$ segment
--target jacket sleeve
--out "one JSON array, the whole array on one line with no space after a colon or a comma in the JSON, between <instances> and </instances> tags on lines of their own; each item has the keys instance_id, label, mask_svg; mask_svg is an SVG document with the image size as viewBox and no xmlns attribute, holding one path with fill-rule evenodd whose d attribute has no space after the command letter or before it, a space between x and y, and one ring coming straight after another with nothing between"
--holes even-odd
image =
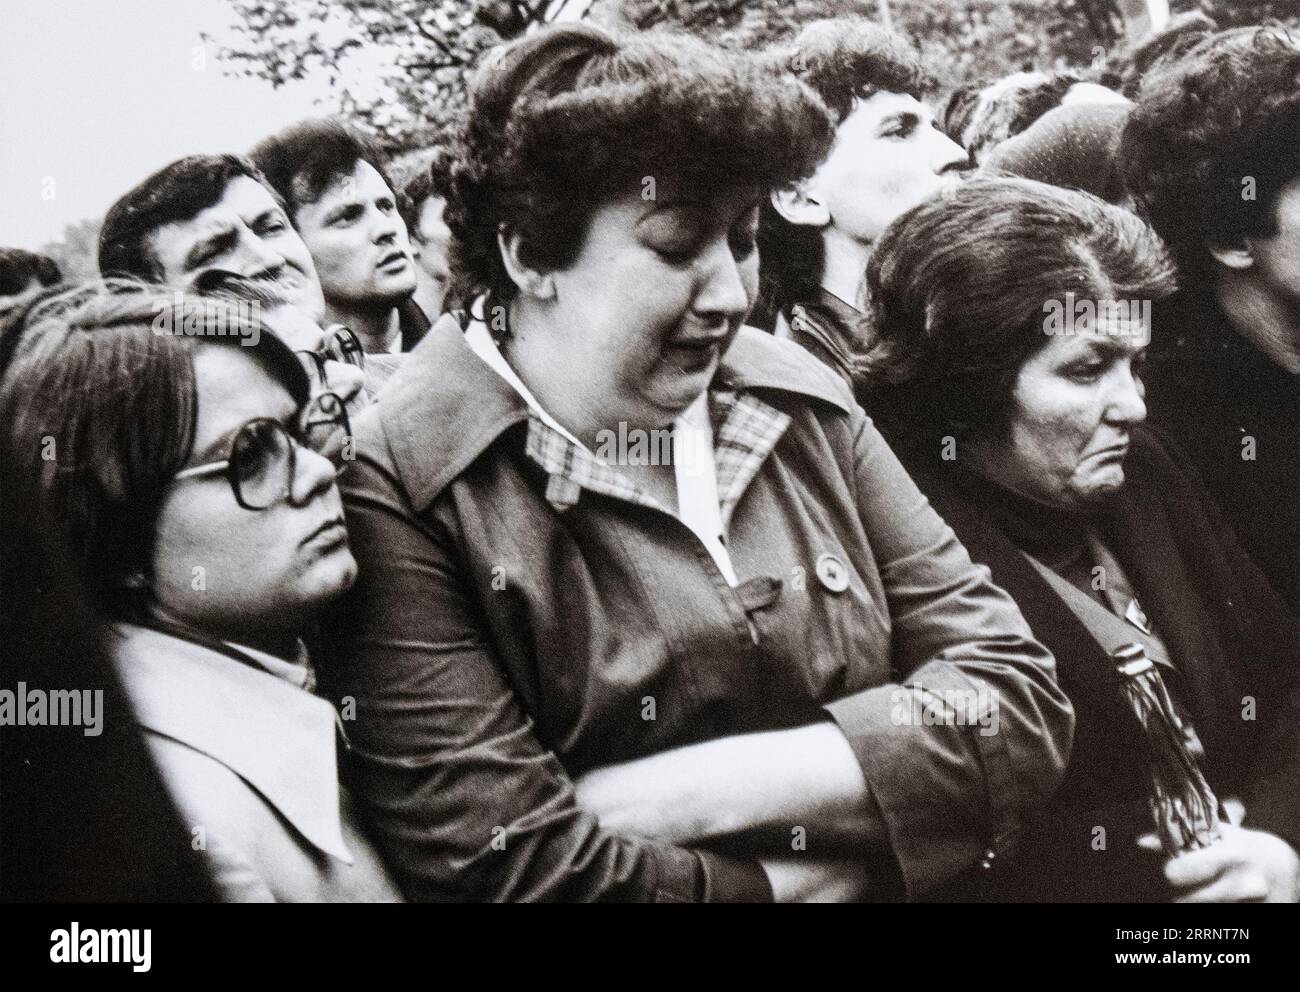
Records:
<instances>
[{"instance_id":1,"label":"jacket sleeve","mask_svg":"<svg viewBox=\"0 0 1300 992\"><path fill-rule=\"evenodd\" d=\"M460 567L454 539L442 526L415 517L393 475L363 457L350 466L343 489L352 548L359 565L359 580L328 626L329 660L322 683L339 702L351 742L352 784L376 843L409 899L448 901L759 901L772 899L765 872L754 862L611 834L575 805L573 787L556 755L542 746L495 656L472 582Z\"/></svg>"},{"instance_id":2,"label":"jacket sleeve","mask_svg":"<svg viewBox=\"0 0 1300 992\"><path fill-rule=\"evenodd\" d=\"M909 899L949 882L981 859L999 855L1017 832L1022 814L1047 799L1063 777L1073 733L1073 711L1056 682L1054 658L1035 638L1012 598L992 583L987 568L975 565L950 529L928 503L870 421L859 410L854 443L854 470L860 516L879 568L891 620L894 683L859 691L826 707L854 748L871 792L881 810Z\"/></svg>"}]
</instances>

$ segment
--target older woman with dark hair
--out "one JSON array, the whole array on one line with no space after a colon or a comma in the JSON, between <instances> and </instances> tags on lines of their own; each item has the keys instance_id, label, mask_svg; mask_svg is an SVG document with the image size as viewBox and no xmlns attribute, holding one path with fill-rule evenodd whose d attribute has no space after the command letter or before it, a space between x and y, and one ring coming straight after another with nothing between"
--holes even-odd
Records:
<instances>
[{"instance_id":1,"label":"older woman with dark hair","mask_svg":"<svg viewBox=\"0 0 1300 992\"><path fill-rule=\"evenodd\" d=\"M358 458L343 481L361 579L330 627L340 657L323 672L336 696L356 700L353 753L371 824L407 895L423 899L693 901L923 895L976 865L1056 783L1072 725L1051 667L1007 596L988 582L921 497L838 379L795 345L741 326L756 291L758 205L768 187L804 176L825 153L832 131L824 106L800 83L689 38L650 33L624 39L584 25L544 30L512 47L477 80L448 210L466 313L445 315L358 423ZM933 720L906 703L930 703Z\"/></svg>"},{"instance_id":2,"label":"older woman with dark hair","mask_svg":"<svg viewBox=\"0 0 1300 992\"><path fill-rule=\"evenodd\" d=\"M311 693L315 676L302 642L323 606L347 589L356 574L334 476L351 442L342 399L328 391L310 396L307 373L292 352L245 310L221 301L163 295L135 285L85 287L38 302L6 330L9 361L0 384L0 441L10 480L28 487L28 504L44 508L43 525L66 547L89 599L113 625L108 651L162 777L224 899L242 901L392 900L400 898L376 854L360 833L350 801L337 780L335 745L338 717L328 702Z\"/></svg>"},{"instance_id":3,"label":"older woman with dark hair","mask_svg":"<svg viewBox=\"0 0 1300 992\"><path fill-rule=\"evenodd\" d=\"M1149 306L1174 290L1173 267L1158 237L1133 214L1092 197L1026 180L980 178L901 217L882 240L867 272L878 344L862 386L864 402L934 505L972 554L1017 601L1035 632L1053 652L1079 721L1066 779L1048 807L1035 817L1003 882L1002 896L1030 900L1297 899L1300 826L1284 781L1294 782L1299 730L1293 692L1300 651L1300 627L1237 544L1192 471L1165 439L1145 426L1141 367L1149 336ZM1186 756L1185 779L1207 803L1203 834L1165 859L1149 833L1195 808L1153 793L1153 778L1167 754ZM1162 681L1170 698L1163 722L1141 703L1158 698ZM1171 727L1183 742L1167 749L1155 730ZM1138 670L1155 695L1132 695ZM1133 663L1120 672L1115 654Z\"/></svg>"}]
</instances>

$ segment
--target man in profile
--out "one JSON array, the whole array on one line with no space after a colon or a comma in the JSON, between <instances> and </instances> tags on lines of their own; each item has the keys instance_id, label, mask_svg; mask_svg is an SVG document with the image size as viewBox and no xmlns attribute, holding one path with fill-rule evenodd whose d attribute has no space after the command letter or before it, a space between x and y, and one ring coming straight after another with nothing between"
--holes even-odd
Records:
<instances>
[{"instance_id":1,"label":"man in profile","mask_svg":"<svg viewBox=\"0 0 1300 992\"><path fill-rule=\"evenodd\" d=\"M779 57L783 65L821 95L838 122L835 141L829 154L809 179L773 192L762 210L759 239L762 308L780 333L787 333L851 383L856 363L870 342L862 323L864 274L874 243L893 219L957 180L959 171L969 165L967 153L939 130L923 98L930 84L915 50L902 37L857 17L812 22Z\"/></svg>"},{"instance_id":2,"label":"man in profile","mask_svg":"<svg viewBox=\"0 0 1300 992\"><path fill-rule=\"evenodd\" d=\"M419 170L403 187L404 215L418 263L417 286L414 298L428 320L434 321L443 311L450 281L449 249L451 233L444 217L448 185L450 181L448 152L442 148L436 148L427 166Z\"/></svg>"},{"instance_id":3,"label":"man in profile","mask_svg":"<svg viewBox=\"0 0 1300 992\"><path fill-rule=\"evenodd\" d=\"M1156 309L1150 365L1145 377L1149 415L1187 450L1240 541L1279 593L1300 609L1300 288L1300 48L1300 44L1283 29L1251 27L1209 35L1177 58L1157 65L1145 79L1121 141L1120 158L1128 191L1176 257L1181 289L1168 306Z\"/></svg>"}]
</instances>

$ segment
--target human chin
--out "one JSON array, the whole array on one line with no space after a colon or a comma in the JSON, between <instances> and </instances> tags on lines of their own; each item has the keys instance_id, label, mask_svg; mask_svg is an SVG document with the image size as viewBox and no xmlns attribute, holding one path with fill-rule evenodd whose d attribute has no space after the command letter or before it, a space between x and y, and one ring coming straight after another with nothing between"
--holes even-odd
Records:
<instances>
[{"instance_id":1,"label":"human chin","mask_svg":"<svg viewBox=\"0 0 1300 992\"><path fill-rule=\"evenodd\" d=\"M1071 487L1078 503L1085 505L1091 505L1104 501L1121 490L1126 479L1121 458L1090 466L1077 475Z\"/></svg>"},{"instance_id":2,"label":"human chin","mask_svg":"<svg viewBox=\"0 0 1300 992\"><path fill-rule=\"evenodd\" d=\"M701 354L677 355L677 349L665 350L645 381L643 392L657 408L675 417L692 404L707 388L720 362L722 351L720 345L707 349Z\"/></svg>"},{"instance_id":3,"label":"human chin","mask_svg":"<svg viewBox=\"0 0 1300 992\"><path fill-rule=\"evenodd\" d=\"M352 585L357 577L358 567L348 545L344 543L319 552L313 553L301 574L297 585L299 602L303 608L310 609L323 605L346 592Z\"/></svg>"}]
</instances>

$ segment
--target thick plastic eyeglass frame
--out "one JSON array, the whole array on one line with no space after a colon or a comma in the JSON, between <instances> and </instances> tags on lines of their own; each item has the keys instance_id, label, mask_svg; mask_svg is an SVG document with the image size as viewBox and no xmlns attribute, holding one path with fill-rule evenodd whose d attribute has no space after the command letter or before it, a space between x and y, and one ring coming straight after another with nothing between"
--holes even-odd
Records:
<instances>
[{"instance_id":1,"label":"thick plastic eyeglass frame","mask_svg":"<svg viewBox=\"0 0 1300 992\"><path fill-rule=\"evenodd\" d=\"M245 422L231 438L230 453L225 459L183 469L172 478L176 481L224 473L238 505L243 509L255 512L264 511L289 500L293 481L296 476L296 453L299 448L315 450L295 436L283 423L272 418L260 417ZM245 500L232 456L241 438L251 427L264 424L283 434L288 439L285 477L288 481L275 500L265 506L252 505ZM345 437L350 436L350 424L342 399L332 392L316 394L302 411L300 418L300 433L305 432L305 427L319 424L338 423ZM322 400L333 400L337 411L321 419L311 420L313 413L319 414Z\"/></svg>"}]
</instances>

